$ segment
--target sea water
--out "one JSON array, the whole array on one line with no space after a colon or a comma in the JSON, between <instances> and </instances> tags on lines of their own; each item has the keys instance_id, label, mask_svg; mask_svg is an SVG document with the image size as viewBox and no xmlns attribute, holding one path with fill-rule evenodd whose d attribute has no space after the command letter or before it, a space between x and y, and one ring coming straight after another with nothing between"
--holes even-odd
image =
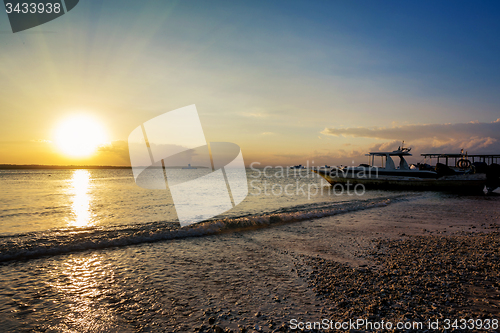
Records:
<instances>
[{"instance_id":1,"label":"sea water","mask_svg":"<svg viewBox=\"0 0 500 333\"><path fill-rule=\"evenodd\" d=\"M135 244L143 242L210 234L230 228L245 228L278 222L295 221L311 218L331 215L347 209L357 209L383 203L386 197L391 196L391 192L374 191L366 192L361 189L333 189L320 176L307 170L294 170L278 168L259 169L249 168L247 172L249 194L244 201L232 209L203 223L186 228L180 228L172 198L168 190L149 190L136 186L130 169L96 170L0 170L0 262L49 254L57 254L76 250ZM199 171L194 170L178 170L179 173L195 173Z\"/></svg>"},{"instance_id":2,"label":"sea water","mask_svg":"<svg viewBox=\"0 0 500 333\"><path fill-rule=\"evenodd\" d=\"M385 205L408 194L381 191L335 192L318 176L305 170L292 172L278 168L262 170L248 168L247 173L249 194L243 202L232 209L207 221L180 228L174 205L168 190L148 190L137 186L130 169L96 170L0 170L0 321L5 331L101 332L106 331L155 331L154 326L169 330L188 331L200 323L192 322L209 316L215 305L228 316L237 309L243 314L254 306L263 309L270 294L279 292L290 297L289 301L298 304L311 297L310 292L291 272L289 259L272 250L272 239L253 237L253 229L271 228L280 225ZM281 285L271 287L266 280L270 273ZM286 312L289 305L283 300L280 311ZM195 170L180 170L177 172L199 172ZM184 330L182 325L188 321L190 325Z\"/></svg>"}]
</instances>

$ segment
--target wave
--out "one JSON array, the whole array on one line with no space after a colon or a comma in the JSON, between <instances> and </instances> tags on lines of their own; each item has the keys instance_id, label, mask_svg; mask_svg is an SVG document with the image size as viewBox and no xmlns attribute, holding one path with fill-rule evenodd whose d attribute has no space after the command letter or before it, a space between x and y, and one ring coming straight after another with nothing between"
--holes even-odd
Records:
<instances>
[{"instance_id":1,"label":"wave","mask_svg":"<svg viewBox=\"0 0 500 333\"><path fill-rule=\"evenodd\" d=\"M255 229L287 223L296 222L378 207L382 207L395 202L409 199L410 195L399 195L369 200L348 201L333 203L317 203L297 206L282 209L269 213L212 220L180 228L177 222L158 222L125 226L95 227L60 229L7 236L0 236L0 263L16 260L24 260L47 256L59 255L66 253L126 246L145 243L210 235Z\"/></svg>"}]
</instances>

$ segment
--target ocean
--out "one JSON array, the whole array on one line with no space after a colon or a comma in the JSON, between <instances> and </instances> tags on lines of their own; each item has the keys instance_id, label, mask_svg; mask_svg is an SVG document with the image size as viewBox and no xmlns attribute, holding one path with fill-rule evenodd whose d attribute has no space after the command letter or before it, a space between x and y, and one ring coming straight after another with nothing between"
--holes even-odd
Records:
<instances>
[{"instance_id":1,"label":"ocean","mask_svg":"<svg viewBox=\"0 0 500 333\"><path fill-rule=\"evenodd\" d=\"M232 209L207 221L180 228L173 201L168 191L144 189L136 185L130 169L26 170L0 170L0 320L4 331L66 332L141 331L193 331L220 316L235 324L252 315L246 312L271 310L266 298L286 296L298 313L302 303L312 304L314 297L298 276L292 274L290 257L273 248L293 223L378 207L421 194L380 191L332 191L331 187L318 176L304 170L270 169L248 169L249 194L243 202ZM266 282L268 274L284 281L283 285ZM279 305L283 313L290 312L292 306L280 300ZM295 230L293 237L306 237L308 232L306 225L298 235ZM198 172L194 170L179 170L179 172Z\"/></svg>"}]
</instances>

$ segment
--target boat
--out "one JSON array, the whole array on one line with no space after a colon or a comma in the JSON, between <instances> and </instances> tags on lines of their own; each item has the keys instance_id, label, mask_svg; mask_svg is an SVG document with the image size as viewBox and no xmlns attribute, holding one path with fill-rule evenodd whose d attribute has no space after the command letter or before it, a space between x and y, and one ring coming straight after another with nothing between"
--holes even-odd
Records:
<instances>
[{"instance_id":1,"label":"boat","mask_svg":"<svg viewBox=\"0 0 500 333\"><path fill-rule=\"evenodd\" d=\"M494 163L478 172L472 163L463 154L457 163L460 167L451 168L447 165L439 163L434 167L427 164L420 164L409 166L405 158L410 155L411 148L400 148L391 152L371 152L365 156L370 156L371 164L362 164L358 166L334 167L329 170L317 169L311 170L321 176L334 186L338 184L355 186L361 183L365 188L380 189L413 190L432 190L471 193L477 193L486 191L491 192L500 186L500 165ZM382 157L382 167L375 166L375 157ZM400 158L397 167L393 158Z\"/></svg>"},{"instance_id":2,"label":"boat","mask_svg":"<svg viewBox=\"0 0 500 333\"><path fill-rule=\"evenodd\" d=\"M294 165L296 166L291 166L290 169L305 169L307 168L302 165Z\"/></svg>"},{"instance_id":3,"label":"boat","mask_svg":"<svg viewBox=\"0 0 500 333\"><path fill-rule=\"evenodd\" d=\"M312 169L317 169L330 170L331 168L331 166L327 165L323 165L325 166L316 166L318 167L313 166L309 167Z\"/></svg>"},{"instance_id":4,"label":"boat","mask_svg":"<svg viewBox=\"0 0 500 333\"><path fill-rule=\"evenodd\" d=\"M191 164L187 164L189 165L186 167L181 168L183 169L198 169L196 167L192 167Z\"/></svg>"}]
</instances>

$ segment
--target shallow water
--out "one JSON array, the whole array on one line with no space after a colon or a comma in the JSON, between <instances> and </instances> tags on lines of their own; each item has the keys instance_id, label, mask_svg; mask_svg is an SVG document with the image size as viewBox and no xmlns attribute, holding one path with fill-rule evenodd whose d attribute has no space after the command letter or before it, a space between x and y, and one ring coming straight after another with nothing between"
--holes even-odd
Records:
<instances>
[{"instance_id":1,"label":"shallow water","mask_svg":"<svg viewBox=\"0 0 500 333\"><path fill-rule=\"evenodd\" d=\"M307 225L293 227L291 223L383 206L414 196L410 193L372 191L360 196L344 193L333 193L316 177L291 175L278 177L247 169L250 193L243 203L231 210L206 222L180 228L168 191L146 190L136 186L129 170L24 170L0 172L2 188L0 210L0 314L4 329L8 331L98 332L109 331L191 331L202 325L209 325L207 318L214 318L236 328L238 323L250 323L260 311L259 321L272 326L279 325L280 318L293 315L305 315L313 309L320 311L321 305L294 268L301 258L287 255L278 243L289 235L303 239L309 232ZM287 193L278 191L289 184Z\"/></svg>"},{"instance_id":2,"label":"shallow water","mask_svg":"<svg viewBox=\"0 0 500 333\"><path fill-rule=\"evenodd\" d=\"M130 170L65 170L3 171L0 175L3 190L0 208L0 262L40 257L90 249L97 249L196 236L216 234L230 230L245 229L333 215L348 210L364 209L376 205L384 205L388 198L398 198L400 194L393 192L367 192L359 196L352 193L333 193L321 178L305 171L285 173L280 169L262 171L248 169L249 194L243 202L232 209L206 222L180 228L172 199L166 190L146 190L135 185ZM196 172L196 170L185 170L185 172Z\"/></svg>"},{"instance_id":3,"label":"shallow water","mask_svg":"<svg viewBox=\"0 0 500 333\"><path fill-rule=\"evenodd\" d=\"M134 225L144 223L158 222L177 223L177 215L169 191L161 190L147 190L136 185L130 169L117 170L0 170L0 235L9 235L54 229ZM321 177L303 170L299 171L275 169L265 170L247 169L249 195L242 203L231 210L215 218L254 215L272 212L282 208L321 202L336 202L356 200L360 197L351 193L332 192L329 186ZM375 192L364 193L362 198L367 199L385 196L387 192ZM179 170L179 172L197 172L197 170Z\"/></svg>"}]
</instances>

